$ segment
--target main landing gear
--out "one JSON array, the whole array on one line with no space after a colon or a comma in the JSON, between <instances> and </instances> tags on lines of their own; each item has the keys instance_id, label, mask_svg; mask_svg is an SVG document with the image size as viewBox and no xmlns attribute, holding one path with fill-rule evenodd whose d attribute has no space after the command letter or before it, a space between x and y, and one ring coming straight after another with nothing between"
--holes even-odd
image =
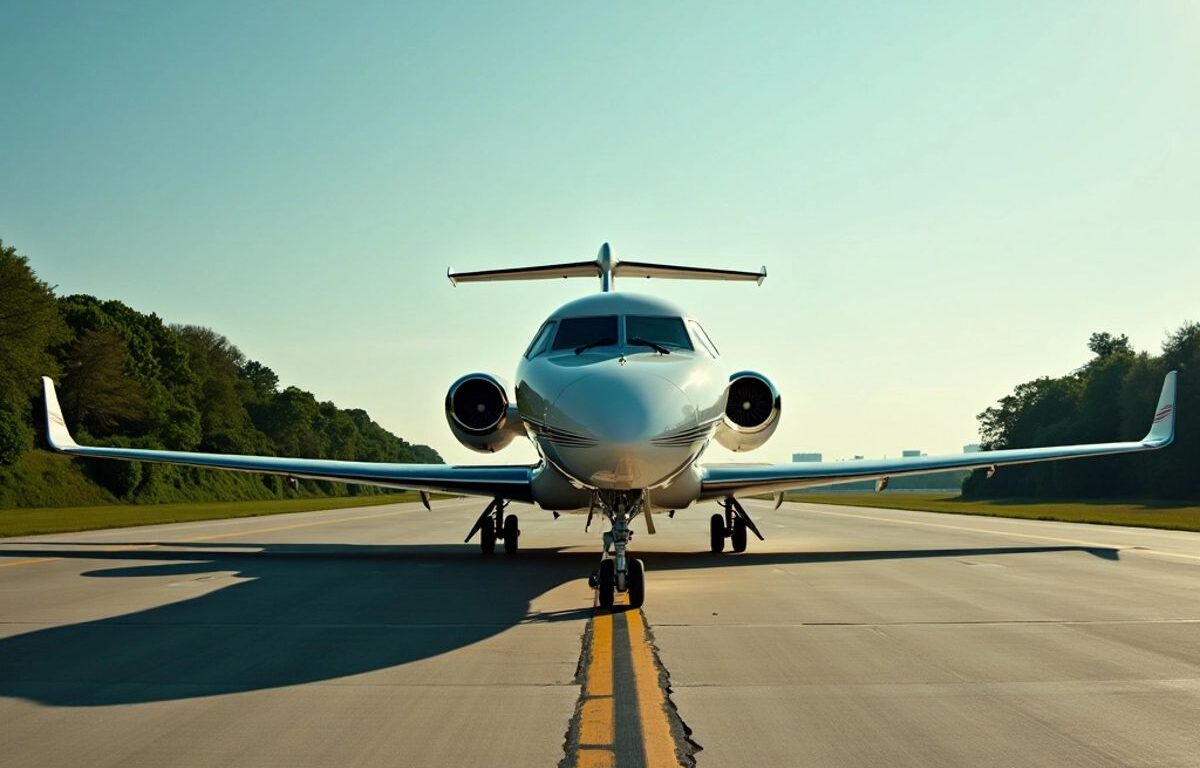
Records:
<instances>
[{"instance_id":1,"label":"main landing gear","mask_svg":"<svg viewBox=\"0 0 1200 768\"><path fill-rule=\"evenodd\" d=\"M517 515L504 515L504 510L509 503L497 497L487 506L470 531L464 541L469 542L476 532L480 532L480 546L483 554L490 555L494 553L497 539L502 540L506 555L514 555L518 553L520 532Z\"/></svg>"},{"instance_id":2,"label":"main landing gear","mask_svg":"<svg viewBox=\"0 0 1200 768\"><path fill-rule=\"evenodd\" d=\"M626 593L629 607L638 608L643 605L645 596L645 570L643 561L627 557L627 546L633 535L630 524L648 502L645 493L640 491L603 491L598 493L596 501L604 514L611 522L611 529L604 533L604 549L598 570L593 573L589 581L597 591L599 605L604 608L613 607L617 593Z\"/></svg>"},{"instance_id":3,"label":"main landing gear","mask_svg":"<svg viewBox=\"0 0 1200 768\"><path fill-rule=\"evenodd\" d=\"M724 549L726 538L730 539L731 550L740 553L747 549L747 531L752 531L760 541L764 538L742 505L731 495L721 502L724 508L724 514L716 513L710 519L710 548L713 553L721 553Z\"/></svg>"}]
</instances>

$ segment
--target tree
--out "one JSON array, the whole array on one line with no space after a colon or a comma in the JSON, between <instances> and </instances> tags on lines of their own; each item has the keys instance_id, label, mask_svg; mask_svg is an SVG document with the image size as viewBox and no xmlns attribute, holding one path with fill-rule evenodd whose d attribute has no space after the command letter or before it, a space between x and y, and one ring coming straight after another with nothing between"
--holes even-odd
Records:
<instances>
[{"instance_id":1,"label":"tree","mask_svg":"<svg viewBox=\"0 0 1200 768\"><path fill-rule=\"evenodd\" d=\"M89 330L71 344L65 355L62 405L70 423L79 425L97 437L112 434L120 427L133 423L143 416L145 403L141 388L124 370L128 355L124 342L115 332L108 330Z\"/></svg>"},{"instance_id":2,"label":"tree","mask_svg":"<svg viewBox=\"0 0 1200 768\"><path fill-rule=\"evenodd\" d=\"M36 394L40 375L54 374L58 368L46 349L67 337L66 329L58 314L52 289L37 277L28 265L28 260L0 241L0 402L24 409L24 402Z\"/></svg>"},{"instance_id":3,"label":"tree","mask_svg":"<svg viewBox=\"0 0 1200 768\"><path fill-rule=\"evenodd\" d=\"M28 260L0 241L0 464L12 464L32 443L32 430L28 416L30 401L37 391L40 375L54 375L58 369L53 358L47 351L50 346L63 340L67 335L66 328L58 314L52 289L37 277L28 265Z\"/></svg>"},{"instance_id":4,"label":"tree","mask_svg":"<svg viewBox=\"0 0 1200 768\"><path fill-rule=\"evenodd\" d=\"M279 380L277 375L268 367L256 361L250 360L244 362L240 367L240 374L250 385L256 400L264 401L277 393Z\"/></svg>"},{"instance_id":5,"label":"tree","mask_svg":"<svg viewBox=\"0 0 1200 768\"><path fill-rule=\"evenodd\" d=\"M1107 332L1098 332L1091 334L1088 343L1088 347L1097 357L1102 358L1119 353L1125 353L1130 351L1128 335L1115 336Z\"/></svg>"},{"instance_id":6,"label":"tree","mask_svg":"<svg viewBox=\"0 0 1200 768\"><path fill-rule=\"evenodd\" d=\"M188 361L199 382L196 405L201 413L201 424L204 435L241 430L250 426L250 419L244 404L243 390L249 390L249 384L239 375L245 356L223 336L210 329L197 326L172 326L173 330L181 336L188 350Z\"/></svg>"},{"instance_id":7,"label":"tree","mask_svg":"<svg viewBox=\"0 0 1200 768\"><path fill-rule=\"evenodd\" d=\"M28 450L32 442L32 431L22 418L15 412L10 410L0 409L0 465L8 465L14 463L24 451Z\"/></svg>"},{"instance_id":8,"label":"tree","mask_svg":"<svg viewBox=\"0 0 1200 768\"><path fill-rule=\"evenodd\" d=\"M1179 370L1175 444L1163 451L1134 456L1106 457L1004 468L991 479L976 471L963 484L964 495L990 497L1055 497L1100 498L1135 497L1187 499L1200 497L1200 474L1194 470L1200 459L1200 389L1191 379L1191 371L1200 369L1200 324L1190 323L1168 336L1160 358L1131 350L1127 336L1093 332L1087 346L1096 356L1081 368L1058 378L1044 378L1018 385L1013 393L978 415L984 448L993 449L1137 440L1145 433L1167 370Z\"/></svg>"}]
</instances>

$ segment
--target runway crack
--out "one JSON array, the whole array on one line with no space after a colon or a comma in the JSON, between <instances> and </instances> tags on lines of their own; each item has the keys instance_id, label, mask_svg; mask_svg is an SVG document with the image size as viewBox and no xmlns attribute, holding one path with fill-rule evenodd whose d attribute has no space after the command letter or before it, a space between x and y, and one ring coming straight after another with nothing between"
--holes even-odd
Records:
<instances>
[{"instance_id":1,"label":"runway crack","mask_svg":"<svg viewBox=\"0 0 1200 768\"><path fill-rule=\"evenodd\" d=\"M662 661L648 622L642 611L618 608L611 612L599 611L589 621L581 639L581 654L574 681L580 692L564 737L564 754L558 768L580 768L584 766L603 765L621 768L650 765L677 765L693 768L696 763L695 754L702 749L671 697L672 691L669 674Z\"/></svg>"},{"instance_id":2,"label":"runway crack","mask_svg":"<svg viewBox=\"0 0 1200 768\"><path fill-rule=\"evenodd\" d=\"M648 620L643 610L642 615L646 636L659 677L659 685L664 695L673 736L678 746L677 753L681 760L681 764L693 768L696 764L696 754L704 748L693 737L693 732L684 719L672 697L673 691L669 672L662 661L659 648Z\"/></svg>"}]
</instances>

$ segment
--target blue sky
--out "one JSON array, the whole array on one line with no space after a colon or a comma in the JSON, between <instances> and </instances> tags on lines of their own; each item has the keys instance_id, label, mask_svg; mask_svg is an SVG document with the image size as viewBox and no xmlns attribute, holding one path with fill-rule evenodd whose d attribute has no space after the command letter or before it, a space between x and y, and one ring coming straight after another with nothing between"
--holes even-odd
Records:
<instances>
[{"instance_id":1,"label":"blue sky","mask_svg":"<svg viewBox=\"0 0 1200 768\"><path fill-rule=\"evenodd\" d=\"M59 290L117 298L171 321L213 326L292 383L346 406L365 407L393 432L437 447L452 462L477 458L453 444L440 409L447 385L462 372L485 369L511 378L517 357L546 313L595 286L586 281L449 287L445 267L472 269L591 257L605 239L627 258L769 270L764 286L663 283L649 287L694 309L734 368L756 368L774 379L784 395L784 421L772 441L753 457L776 461L803 449L839 456L955 451L975 438L975 414L1023 380L1067 371L1087 359L1086 338L1094 329L1128 333L1137 347L1156 350L1165 333L1200 313L1200 5L1182 0L1156 3L700 4L438 4L393 3L1 4L0 231ZM527 461L533 451L520 447L493 459Z\"/></svg>"}]
</instances>

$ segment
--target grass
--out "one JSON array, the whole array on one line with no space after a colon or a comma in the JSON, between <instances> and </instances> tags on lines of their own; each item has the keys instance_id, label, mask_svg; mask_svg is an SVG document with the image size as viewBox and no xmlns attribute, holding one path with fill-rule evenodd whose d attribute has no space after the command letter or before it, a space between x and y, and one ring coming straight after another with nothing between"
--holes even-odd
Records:
<instances>
[{"instance_id":1,"label":"grass","mask_svg":"<svg viewBox=\"0 0 1200 768\"><path fill-rule=\"evenodd\" d=\"M112 528L268 515L370 506L416 501L419 497L414 491L394 494L350 497L312 497L255 501L157 504L145 505L107 505L99 506L22 508L0 511L0 537L21 536Z\"/></svg>"},{"instance_id":2,"label":"grass","mask_svg":"<svg viewBox=\"0 0 1200 768\"><path fill-rule=\"evenodd\" d=\"M796 502L910 510L958 514L1115 525L1190 531L1200 531L1200 504L1193 502L1177 502L1138 500L978 500L966 499L949 492L851 493L829 493L795 492L786 494L786 500Z\"/></svg>"}]
</instances>

